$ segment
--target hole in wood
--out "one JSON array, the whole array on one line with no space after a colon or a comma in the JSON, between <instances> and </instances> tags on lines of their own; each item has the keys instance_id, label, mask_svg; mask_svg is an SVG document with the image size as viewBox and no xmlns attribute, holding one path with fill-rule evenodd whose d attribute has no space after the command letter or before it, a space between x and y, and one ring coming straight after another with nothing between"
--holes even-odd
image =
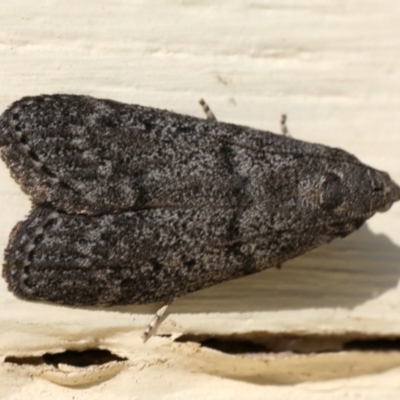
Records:
<instances>
[{"instance_id":1,"label":"hole in wood","mask_svg":"<svg viewBox=\"0 0 400 400\"><path fill-rule=\"evenodd\" d=\"M277 334L262 332L252 332L254 333L231 335L183 335L174 340L181 343L190 342L198 343L202 346L228 354L276 353L289 352L299 354L309 354L333 352L354 351L363 351L368 352L375 351L379 352L390 351L400 351L400 337L390 336L385 337L353 333L338 335Z\"/></svg>"},{"instance_id":2,"label":"hole in wood","mask_svg":"<svg viewBox=\"0 0 400 400\"><path fill-rule=\"evenodd\" d=\"M56 367L60 364L64 364L76 367L86 367L94 365L100 365L115 361L119 362L126 361L127 359L114 354L108 350L98 349L89 349L82 351L68 350L58 353L46 353L41 356L33 357L19 357L9 356L5 358L5 362L21 365L31 365L36 366L44 364L48 365L52 365Z\"/></svg>"}]
</instances>

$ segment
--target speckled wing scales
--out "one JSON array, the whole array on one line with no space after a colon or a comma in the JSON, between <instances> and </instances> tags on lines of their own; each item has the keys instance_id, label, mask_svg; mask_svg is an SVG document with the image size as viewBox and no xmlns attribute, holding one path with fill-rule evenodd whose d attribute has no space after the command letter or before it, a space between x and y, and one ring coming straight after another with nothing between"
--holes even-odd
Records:
<instances>
[{"instance_id":1,"label":"speckled wing scales","mask_svg":"<svg viewBox=\"0 0 400 400\"><path fill-rule=\"evenodd\" d=\"M222 244L226 233L227 220L232 219L232 212L226 211L215 213L192 209L157 209L98 216L72 215L57 212L45 207L36 207L25 221L18 224L12 233L6 253L4 275L12 290L22 298L75 305L111 305L134 304L166 300L231 278L245 274L245 267L250 267L246 254L232 251Z\"/></svg>"},{"instance_id":2,"label":"speckled wing scales","mask_svg":"<svg viewBox=\"0 0 400 400\"><path fill-rule=\"evenodd\" d=\"M229 203L229 182L230 176L229 153L222 160L219 156L221 143L206 132L216 130L211 122L166 111L80 96L64 95L25 98L13 104L2 116L0 122L1 137L0 141L2 157L11 170L14 177L37 204L51 204L54 208L71 213L100 214L123 212L127 210L153 207L186 206L190 207L213 203ZM217 193L213 188L220 187L223 181L226 187Z\"/></svg>"},{"instance_id":3,"label":"speckled wing scales","mask_svg":"<svg viewBox=\"0 0 400 400\"><path fill-rule=\"evenodd\" d=\"M29 217L14 228L6 251L4 275L14 293L25 299L42 300L71 305L102 305L106 306L164 301L195 291L214 284L276 266L299 253L298 243L302 244L301 253L329 239L322 231L320 237L311 237L295 230L283 231L278 235L272 231L257 232L255 222L261 215L255 215L256 211L247 211L254 216L254 221L243 213L239 214L229 209L153 209L98 216L74 215L58 212L46 207L39 206L34 208Z\"/></svg>"},{"instance_id":4,"label":"speckled wing scales","mask_svg":"<svg viewBox=\"0 0 400 400\"><path fill-rule=\"evenodd\" d=\"M202 104L208 119L204 120L161 110L83 96L55 95L25 98L13 104L0 118L0 154L18 183L33 199L35 206L28 218L13 229L6 252L3 274L13 292L23 299L52 301L61 304L107 306L162 301L167 305L174 298L228 280L280 265L287 260L339 237L344 237L358 228L377 211L385 211L400 198L400 189L386 173L366 166L345 151L241 126L217 122L208 107ZM165 310L165 305L144 333L145 340ZM284 117L282 123L283 132L287 131Z\"/></svg>"},{"instance_id":5,"label":"speckled wing scales","mask_svg":"<svg viewBox=\"0 0 400 400\"><path fill-rule=\"evenodd\" d=\"M345 157L354 162L355 158L345 153L332 154L333 148L328 153L327 148L240 126L186 116L167 111L74 95L50 95L24 98L14 103L0 118L0 153L15 178L36 204L49 204L56 209L70 213L97 214L115 213L143 208L223 206L227 207L253 203L264 200L264 191L257 190L261 180L272 171L276 177L288 164L300 173L305 159L309 157L341 160ZM274 182L270 179L269 191L275 191Z\"/></svg>"}]
</instances>

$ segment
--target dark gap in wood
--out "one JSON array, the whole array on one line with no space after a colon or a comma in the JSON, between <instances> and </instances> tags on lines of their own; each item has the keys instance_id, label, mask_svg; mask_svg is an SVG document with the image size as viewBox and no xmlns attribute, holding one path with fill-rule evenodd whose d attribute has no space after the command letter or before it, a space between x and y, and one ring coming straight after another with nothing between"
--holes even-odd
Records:
<instances>
[{"instance_id":1,"label":"dark gap in wood","mask_svg":"<svg viewBox=\"0 0 400 400\"><path fill-rule=\"evenodd\" d=\"M297 354L309 354L333 352L354 351L363 351L368 352L375 351L379 352L390 351L400 351L400 336L391 336L367 335L362 333L330 334L319 335L305 334L282 334L263 332L253 332L244 334L222 335L186 334L179 337L174 341L181 343L192 342L200 344L201 346L229 354L278 353L289 352Z\"/></svg>"},{"instance_id":2,"label":"dark gap in wood","mask_svg":"<svg viewBox=\"0 0 400 400\"><path fill-rule=\"evenodd\" d=\"M119 362L126 361L127 359L114 354L108 350L94 348L82 351L68 350L58 353L46 353L41 356L22 357L12 356L6 357L4 362L22 365L28 365L37 366L45 364L48 365L52 365L56 367L60 364L65 364L77 367L86 367L94 365L100 365L115 361Z\"/></svg>"}]
</instances>

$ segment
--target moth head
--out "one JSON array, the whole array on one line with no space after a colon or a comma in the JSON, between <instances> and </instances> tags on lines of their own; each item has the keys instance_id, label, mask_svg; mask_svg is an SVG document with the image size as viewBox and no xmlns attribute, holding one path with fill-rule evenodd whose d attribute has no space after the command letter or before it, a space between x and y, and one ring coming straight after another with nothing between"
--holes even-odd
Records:
<instances>
[{"instance_id":1,"label":"moth head","mask_svg":"<svg viewBox=\"0 0 400 400\"><path fill-rule=\"evenodd\" d=\"M371 201L371 209L377 211L382 212L386 211L390 209L393 203L400 200L400 187L396 183L392 181L389 175L385 172L369 168L368 173L371 183L372 192Z\"/></svg>"},{"instance_id":2,"label":"moth head","mask_svg":"<svg viewBox=\"0 0 400 400\"><path fill-rule=\"evenodd\" d=\"M360 163L360 164L349 165L339 171L335 170L325 172L319 180L318 195L318 199L320 207L328 212L346 214L362 215L368 218L378 211L382 212L388 210L394 202L400 200L400 187L393 182L388 174L366 166Z\"/></svg>"}]
</instances>

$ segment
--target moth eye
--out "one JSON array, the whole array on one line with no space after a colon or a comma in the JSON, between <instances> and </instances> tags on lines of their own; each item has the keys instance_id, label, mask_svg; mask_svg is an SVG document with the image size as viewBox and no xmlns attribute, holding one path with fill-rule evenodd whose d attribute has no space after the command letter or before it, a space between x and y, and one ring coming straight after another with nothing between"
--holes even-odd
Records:
<instances>
[{"instance_id":1,"label":"moth eye","mask_svg":"<svg viewBox=\"0 0 400 400\"><path fill-rule=\"evenodd\" d=\"M328 173L323 176L321 181L319 201L321 206L322 207L328 210L331 210L341 205L344 199L344 188L341 181L341 178L337 175L333 173Z\"/></svg>"}]
</instances>

